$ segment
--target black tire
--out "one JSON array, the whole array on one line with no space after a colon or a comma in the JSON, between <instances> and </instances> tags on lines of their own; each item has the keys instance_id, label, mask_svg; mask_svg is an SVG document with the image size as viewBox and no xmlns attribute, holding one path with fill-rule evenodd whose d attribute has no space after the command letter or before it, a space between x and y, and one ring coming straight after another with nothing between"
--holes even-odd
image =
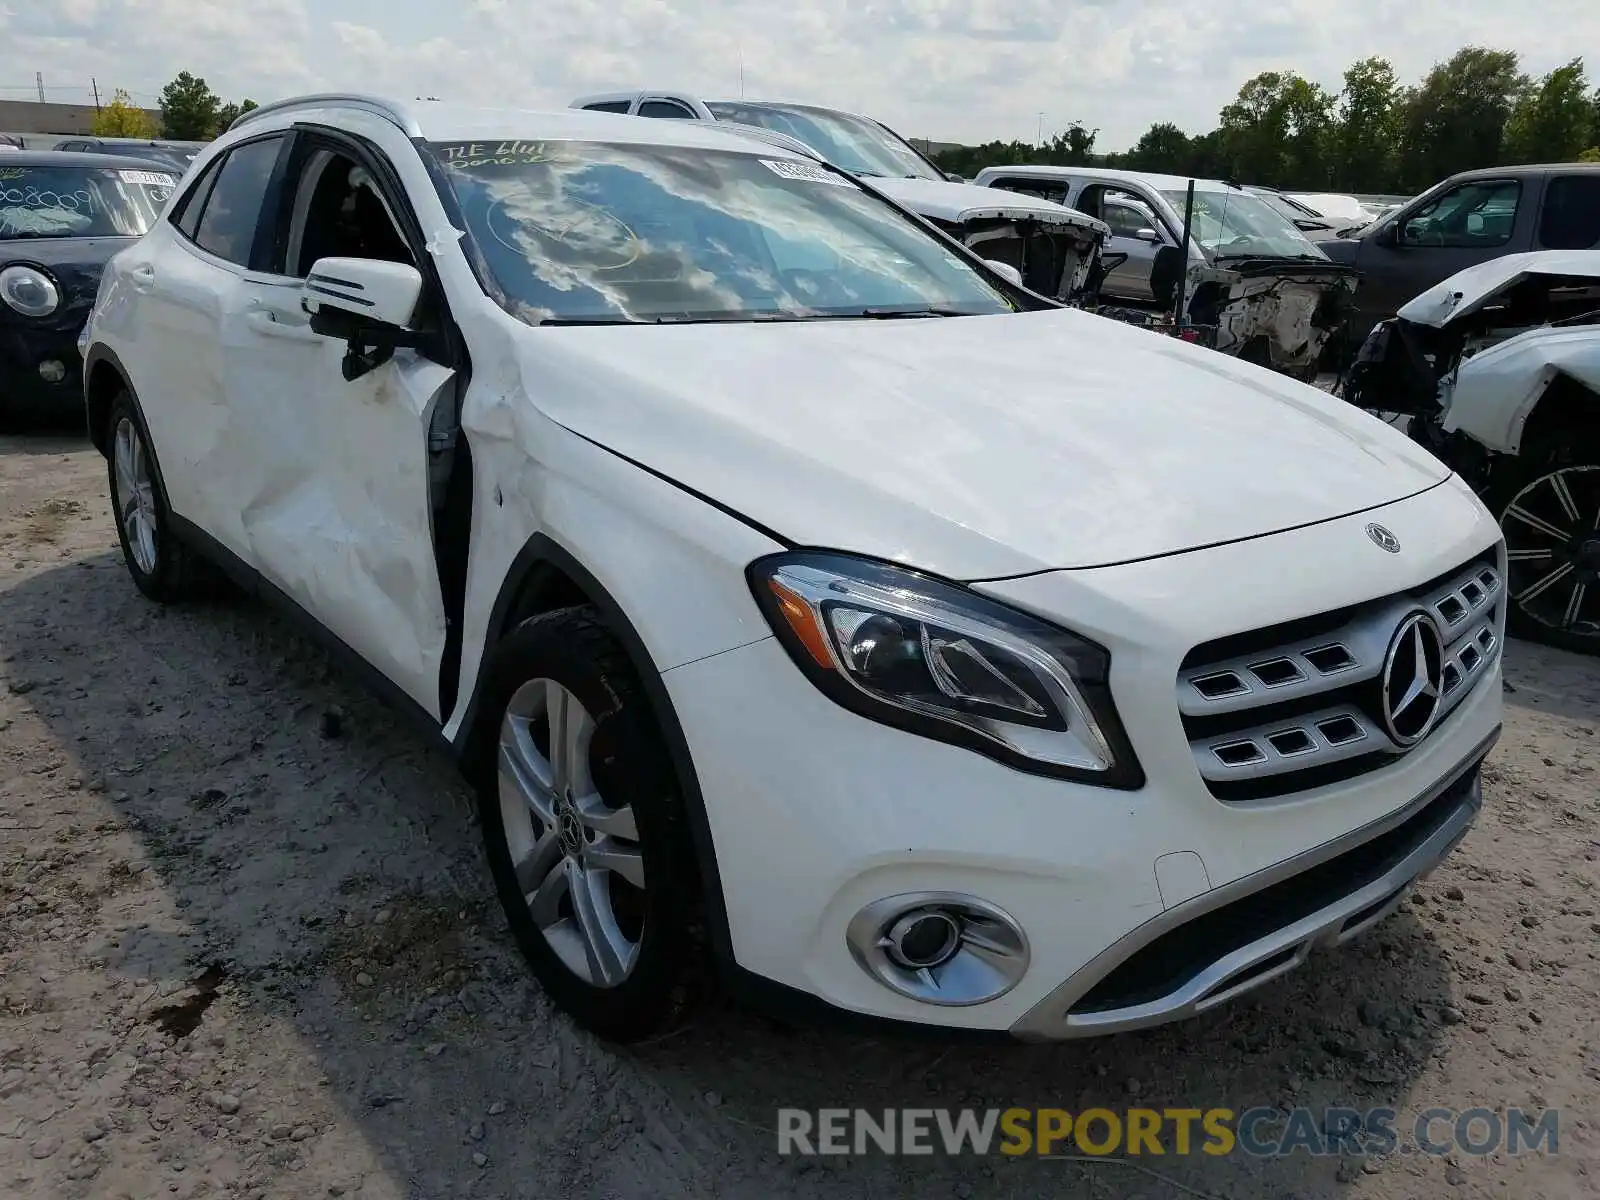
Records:
<instances>
[{"instance_id":1,"label":"black tire","mask_svg":"<svg viewBox=\"0 0 1600 1200\"><path fill-rule=\"evenodd\" d=\"M1508 632L1518 637L1582 654L1600 654L1600 448L1574 433L1526 448L1518 457L1500 459L1484 496L1506 539L1508 551ZM1569 531L1571 536L1564 542L1551 531ZM1549 557L1519 558L1518 553L1545 555Z\"/></svg>"},{"instance_id":2,"label":"black tire","mask_svg":"<svg viewBox=\"0 0 1600 1200\"><path fill-rule=\"evenodd\" d=\"M615 1042L634 1042L673 1024L688 1008L703 974L704 949L698 934L699 893L680 786L648 700L628 656L591 608L574 606L524 622L494 649L486 666L481 705L483 720L468 769L476 790L487 861L514 937L550 998L580 1025ZM620 983L597 985L565 963L537 924L516 873L502 809L500 755L506 711L525 684L552 680L579 701L595 723L587 757L595 788L611 808L632 807L646 888L637 892L623 881L610 886L626 891L639 947L630 973Z\"/></svg>"},{"instance_id":3,"label":"black tire","mask_svg":"<svg viewBox=\"0 0 1600 1200\"><path fill-rule=\"evenodd\" d=\"M107 426L107 463L111 505L125 564L137 589L148 598L164 604L178 603L208 594L218 577L208 564L173 534L164 484L152 442L142 416L131 394L124 389L113 399ZM117 439L125 421L136 435L146 460L150 484L149 504L154 518L154 559L146 570L130 541L129 521L125 518L125 499L119 485L117 462Z\"/></svg>"}]
</instances>

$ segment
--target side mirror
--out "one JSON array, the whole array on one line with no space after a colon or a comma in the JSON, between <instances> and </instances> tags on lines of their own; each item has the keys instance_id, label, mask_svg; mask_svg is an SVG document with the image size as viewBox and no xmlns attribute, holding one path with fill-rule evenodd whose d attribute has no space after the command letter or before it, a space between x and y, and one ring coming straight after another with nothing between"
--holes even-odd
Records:
<instances>
[{"instance_id":1,"label":"side mirror","mask_svg":"<svg viewBox=\"0 0 1600 1200\"><path fill-rule=\"evenodd\" d=\"M1146 227L1136 230L1134 237L1138 240L1153 244L1160 243L1161 239L1159 234L1155 229Z\"/></svg>"},{"instance_id":2,"label":"side mirror","mask_svg":"<svg viewBox=\"0 0 1600 1200\"><path fill-rule=\"evenodd\" d=\"M1014 285L1020 287L1024 286L1022 277L1017 268L1008 263L991 260L985 260L990 269Z\"/></svg>"},{"instance_id":3,"label":"side mirror","mask_svg":"<svg viewBox=\"0 0 1600 1200\"><path fill-rule=\"evenodd\" d=\"M420 272L410 265L365 258L324 258L316 261L302 287L302 308L311 315L310 328L318 334L345 341L349 345L343 366L345 380L352 381L387 362L397 347L416 345L417 338L412 328L424 284Z\"/></svg>"},{"instance_id":4,"label":"side mirror","mask_svg":"<svg viewBox=\"0 0 1600 1200\"><path fill-rule=\"evenodd\" d=\"M953 172L946 172L945 177L947 181L957 183L964 183L968 181L959 174Z\"/></svg>"},{"instance_id":5,"label":"side mirror","mask_svg":"<svg viewBox=\"0 0 1600 1200\"><path fill-rule=\"evenodd\" d=\"M1401 240L1399 236L1399 224L1396 220L1381 227L1374 236L1374 241L1379 245L1387 247L1395 247L1401 244Z\"/></svg>"}]
</instances>

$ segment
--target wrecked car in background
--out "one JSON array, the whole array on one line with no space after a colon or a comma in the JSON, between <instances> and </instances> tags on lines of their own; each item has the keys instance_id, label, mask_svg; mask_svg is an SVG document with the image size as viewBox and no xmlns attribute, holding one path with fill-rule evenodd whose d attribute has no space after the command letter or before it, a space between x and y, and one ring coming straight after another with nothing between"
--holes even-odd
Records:
<instances>
[{"instance_id":1,"label":"wrecked car in background","mask_svg":"<svg viewBox=\"0 0 1600 1200\"><path fill-rule=\"evenodd\" d=\"M153 226L179 178L159 163L97 155L13 149L0 164L0 426L19 420L79 415L82 404L81 361L77 341L95 299L105 263Z\"/></svg>"},{"instance_id":2,"label":"wrecked car in background","mask_svg":"<svg viewBox=\"0 0 1600 1200\"><path fill-rule=\"evenodd\" d=\"M1358 233L1321 245L1327 255L1358 269L1361 276L1340 361L1347 360L1378 321L1393 317L1408 300L1474 265L1522 252L1594 249L1600 245L1600 163L1573 163L1552 165L1520 165L1464 172L1451 176Z\"/></svg>"},{"instance_id":3,"label":"wrecked car in background","mask_svg":"<svg viewBox=\"0 0 1600 1200\"><path fill-rule=\"evenodd\" d=\"M1169 275L1182 277L1185 324L1214 329L1214 349L1305 379L1315 376L1323 349L1342 326L1359 275L1354 268L1333 262L1269 203L1234 185L1197 179L1186 274L1173 267ZM1098 217L1108 204L1136 205L1157 218L1154 227L1126 233L1114 230L1106 252L1148 258L1153 275L1150 289L1120 290L1111 276L1101 291L1102 300L1152 304L1150 292L1164 292L1179 281L1159 277L1174 252L1181 257L1188 178L1070 166L986 167L976 178L978 184L1050 200ZM1163 308L1168 296L1160 293L1152 303Z\"/></svg>"},{"instance_id":4,"label":"wrecked car in background","mask_svg":"<svg viewBox=\"0 0 1600 1200\"><path fill-rule=\"evenodd\" d=\"M1098 285L1101 250L1112 232L1104 221L1062 205L1028 196L996 198L991 189L963 182L943 172L899 135L872 118L819 106L740 100L704 100L681 92L632 91L583 96L571 102L571 108L651 118L699 120L734 125L747 134L774 136L785 149L803 151L859 178L897 204L925 218L990 262L1010 267L1030 290L1064 302L1090 296Z\"/></svg>"},{"instance_id":5,"label":"wrecked car in background","mask_svg":"<svg viewBox=\"0 0 1600 1200\"><path fill-rule=\"evenodd\" d=\"M1600 652L1600 250L1525 252L1478 264L1423 292L1371 331L1342 385L1344 397L1362 408L1405 420L1412 436L1465 478L1485 499L1503 528L1508 553L1511 630L1523 636L1587 653Z\"/></svg>"}]
</instances>

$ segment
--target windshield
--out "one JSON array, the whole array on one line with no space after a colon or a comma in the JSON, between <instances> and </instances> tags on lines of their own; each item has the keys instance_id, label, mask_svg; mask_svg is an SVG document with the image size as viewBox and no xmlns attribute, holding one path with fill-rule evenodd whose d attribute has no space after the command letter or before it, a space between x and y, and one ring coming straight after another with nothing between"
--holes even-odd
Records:
<instances>
[{"instance_id":1,"label":"windshield","mask_svg":"<svg viewBox=\"0 0 1600 1200\"><path fill-rule=\"evenodd\" d=\"M1256 257L1327 258L1324 254L1295 227L1292 222L1260 197L1243 192L1198 190L1194 193L1194 209L1191 235L1212 258ZM1176 190L1162 192L1181 220L1185 211L1186 191Z\"/></svg>"},{"instance_id":2,"label":"windshield","mask_svg":"<svg viewBox=\"0 0 1600 1200\"><path fill-rule=\"evenodd\" d=\"M794 137L842 169L861 176L943 180L943 176L906 143L874 122L843 113L826 110L714 101L706 106L718 119L758 126Z\"/></svg>"},{"instance_id":3,"label":"windshield","mask_svg":"<svg viewBox=\"0 0 1600 1200\"><path fill-rule=\"evenodd\" d=\"M177 182L173 175L144 169L120 169L66 165L0 165L0 238L138 237L150 229Z\"/></svg>"},{"instance_id":4,"label":"windshield","mask_svg":"<svg viewBox=\"0 0 1600 1200\"><path fill-rule=\"evenodd\" d=\"M872 315L964 315L1014 311L973 265L844 176L806 160L691 148L559 141L476 144L429 143L462 208L476 250L506 309L529 323L794 319Z\"/></svg>"}]
</instances>

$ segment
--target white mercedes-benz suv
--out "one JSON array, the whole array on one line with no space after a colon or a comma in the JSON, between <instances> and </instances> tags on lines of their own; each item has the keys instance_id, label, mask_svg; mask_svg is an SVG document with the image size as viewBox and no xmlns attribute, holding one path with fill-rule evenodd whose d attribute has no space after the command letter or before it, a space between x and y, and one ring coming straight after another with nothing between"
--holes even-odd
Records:
<instances>
[{"instance_id":1,"label":"white mercedes-benz suv","mask_svg":"<svg viewBox=\"0 0 1600 1200\"><path fill-rule=\"evenodd\" d=\"M1481 805L1478 766L1500 730L1505 564L1497 525L1463 482L1395 430L1319 391L1202 349L1061 306L1018 287L963 247L833 168L712 126L593 114L492 111L325 94L258 108L201 154L155 229L111 262L84 337L87 406L134 584L155 601L185 598L220 573L301 617L452 750L479 791L487 858L516 938L548 992L581 1023L619 1040L640 1037L680 1011L701 961L715 962L737 995L806 1011L1051 1039L1146 1026L1211 1008L1380 921L1465 832Z\"/></svg>"}]
</instances>

